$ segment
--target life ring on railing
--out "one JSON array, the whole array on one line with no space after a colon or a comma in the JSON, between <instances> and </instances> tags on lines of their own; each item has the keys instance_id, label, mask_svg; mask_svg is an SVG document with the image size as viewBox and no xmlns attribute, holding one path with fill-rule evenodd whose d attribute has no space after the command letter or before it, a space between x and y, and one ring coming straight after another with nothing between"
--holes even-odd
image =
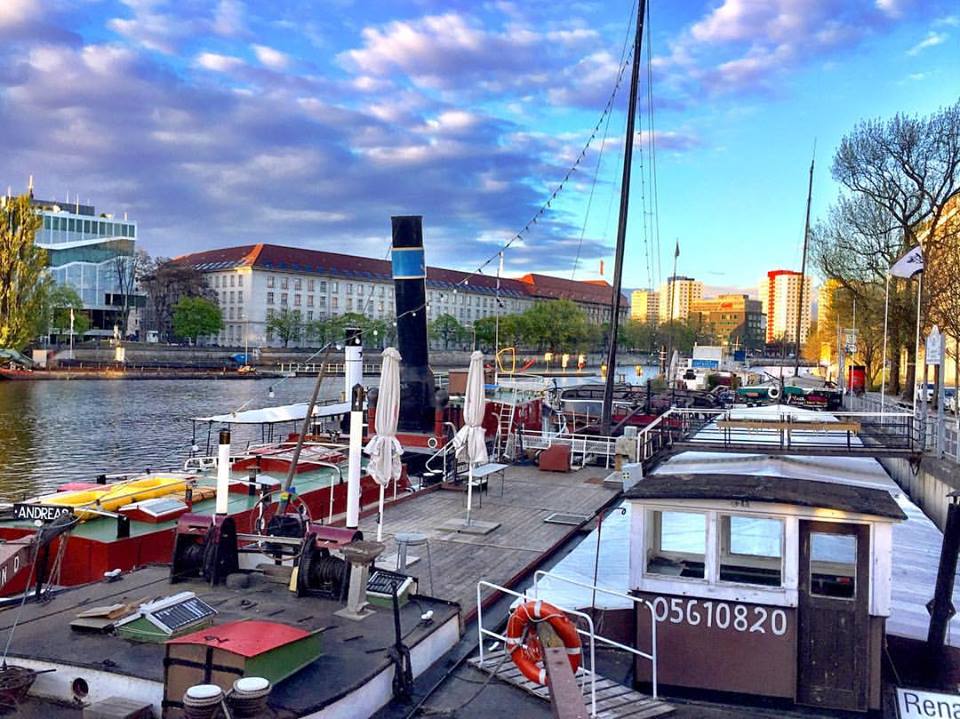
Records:
<instances>
[{"instance_id":1,"label":"life ring on railing","mask_svg":"<svg viewBox=\"0 0 960 719\"><path fill-rule=\"evenodd\" d=\"M769 387L767 392L769 399L776 400L780 398L781 394L780 388L776 386L771 386L773 387Z\"/></svg>"},{"instance_id":2,"label":"life ring on railing","mask_svg":"<svg viewBox=\"0 0 960 719\"><path fill-rule=\"evenodd\" d=\"M572 669L575 674L581 663L581 643L576 627L563 611L551 604L538 600L532 600L519 605L509 617L506 632L506 649L517 667L526 678L542 685L546 685L546 672L543 661L543 648L536 631L529 631L531 624L547 621L563 643Z\"/></svg>"}]
</instances>

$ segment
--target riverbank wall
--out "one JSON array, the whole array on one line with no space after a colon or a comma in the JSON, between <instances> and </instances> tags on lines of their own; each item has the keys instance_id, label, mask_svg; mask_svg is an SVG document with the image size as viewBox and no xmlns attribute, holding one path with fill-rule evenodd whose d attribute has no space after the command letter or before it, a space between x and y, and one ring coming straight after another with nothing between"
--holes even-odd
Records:
<instances>
[{"instance_id":1,"label":"riverbank wall","mask_svg":"<svg viewBox=\"0 0 960 719\"><path fill-rule=\"evenodd\" d=\"M951 459L939 459L925 455L918 463L902 458L883 458L879 460L886 471L908 495L913 502L943 531L946 523L947 509L952 500L950 493L960 490L960 466Z\"/></svg>"}]
</instances>

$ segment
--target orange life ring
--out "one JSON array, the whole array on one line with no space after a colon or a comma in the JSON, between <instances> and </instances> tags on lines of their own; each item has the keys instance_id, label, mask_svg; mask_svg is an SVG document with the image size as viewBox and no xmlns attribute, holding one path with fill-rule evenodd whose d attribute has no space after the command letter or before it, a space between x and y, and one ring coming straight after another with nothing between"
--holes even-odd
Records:
<instances>
[{"instance_id":1,"label":"orange life ring","mask_svg":"<svg viewBox=\"0 0 960 719\"><path fill-rule=\"evenodd\" d=\"M542 685L546 684L546 672L543 662L543 648L535 631L527 631L531 623L547 620L564 645L572 669L575 673L581 664L581 643L576 627L563 611L548 603L537 599L520 604L509 617L506 632L506 649L517 667L526 678Z\"/></svg>"}]
</instances>

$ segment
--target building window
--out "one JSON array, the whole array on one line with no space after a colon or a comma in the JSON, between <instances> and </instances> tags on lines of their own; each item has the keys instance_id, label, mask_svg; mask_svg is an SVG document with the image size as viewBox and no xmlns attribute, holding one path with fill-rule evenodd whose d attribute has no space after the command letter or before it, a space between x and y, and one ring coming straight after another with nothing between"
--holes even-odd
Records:
<instances>
[{"instance_id":1,"label":"building window","mask_svg":"<svg viewBox=\"0 0 960 719\"><path fill-rule=\"evenodd\" d=\"M272 274L267 277L267 287L270 288L274 288L275 286L275 278Z\"/></svg>"},{"instance_id":2,"label":"building window","mask_svg":"<svg viewBox=\"0 0 960 719\"><path fill-rule=\"evenodd\" d=\"M307 306L309 307L313 307L314 305L314 296L312 295L308 295L307 298Z\"/></svg>"},{"instance_id":3,"label":"building window","mask_svg":"<svg viewBox=\"0 0 960 719\"><path fill-rule=\"evenodd\" d=\"M229 302L232 303L235 301L235 292L236 291L232 290L229 293Z\"/></svg>"},{"instance_id":4,"label":"building window","mask_svg":"<svg viewBox=\"0 0 960 719\"><path fill-rule=\"evenodd\" d=\"M243 287L243 275L237 275L237 283L238 287Z\"/></svg>"},{"instance_id":5,"label":"building window","mask_svg":"<svg viewBox=\"0 0 960 719\"><path fill-rule=\"evenodd\" d=\"M855 599L856 592L857 537L852 535L810 532L810 564L809 568L810 586L810 593L814 595L845 599Z\"/></svg>"},{"instance_id":6,"label":"building window","mask_svg":"<svg viewBox=\"0 0 960 719\"><path fill-rule=\"evenodd\" d=\"M281 289L287 289L288 287L288 278L286 277L282 277L281 280Z\"/></svg>"},{"instance_id":7,"label":"building window","mask_svg":"<svg viewBox=\"0 0 960 719\"><path fill-rule=\"evenodd\" d=\"M303 297L299 294L295 294L294 299L294 306L301 306L301 297Z\"/></svg>"},{"instance_id":8,"label":"building window","mask_svg":"<svg viewBox=\"0 0 960 719\"><path fill-rule=\"evenodd\" d=\"M346 311L348 312L352 311L353 307L353 299L348 297L346 300Z\"/></svg>"},{"instance_id":9,"label":"building window","mask_svg":"<svg viewBox=\"0 0 960 719\"><path fill-rule=\"evenodd\" d=\"M338 281L333 281L330 283L331 291L335 293L339 291L339 288Z\"/></svg>"},{"instance_id":10,"label":"building window","mask_svg":"<svg viewBox=\"0 0 960 719\"><path fill-rule=\"evenodd\" d=\"M353 293L353 284L351 283L347 283L346 286L346 294L348 295L352 295Z\"/></svg>"},{"instance_id":11,"label":"building window","mask_svg":"<svg viewBox=\"0 0 960 719\"><path fill-rule=\"evenodd\" d=\"M228 319L232 320L235 319L235 309L234 307L230 307L228 311Z\"/></svg>"},{"instance_id":12,"label":"building window","mask_svg":"<svg viewBox=\"0 0 960 719\"><path fill-rule=\"evenodd\" d=\"M331 310L334 311L338 310L338 298L337 296L333 296L332 298L331 296Z\"/></svg>"},{"instance_id":13,"label":"building window","mask_svg":"<svg viewBox=\"0 0 960 719\"><path fill-rule=\"evenodd\" d=\"M275 300L274 292L267 292L266 299L266 303L269 305L273 305Z\"/></svg>"},{"instance_id":14,"label":"building window","mask_svg":"<svg viewBox=\"0 0 960 719\"><path fill-rule=\"evenodd\" d=\"M296 290L300 290L302 286L301 283L301 279L297 277L294 281L294 289Z\"/></svg>"},{"instance_id":15,"label":"building window","mask_svg":"<svg viewBox=\"0 0 960 719\"><path fill-rule=\"evenodd\" d=\"M243 300L243 291L241 290L237 290L237 302L242 304Z\"/></svg>"},{"instance_id":16,"label":"building window","mask_svg":"<svg viewBox=\"0 0 960 719\"><path fill-rule=\"evenodd\" d=\"M719 579L723 581L781 587L784 526L781 519L735 516L720 516L720 556Z\"/></svg>"},{"instance_id":17,"label":"building window","mask_svg":"<svg viewBox=\"0 0 960 719\"><path fill-rule=\"evenodd\" d=\"M231 287L235 287L236 276L231 274L230 277L230 285Z\"/></svg>"},{"instance_id":18,"label":"building window","mask_svg":"<svg viewBox=\"0 0 960 719\"><path fill-rule=\"evenodd\" d=\"M321 307L326 305L326 297L321 295L318 299L318 303Z\"/></svg>"},{"instance_id":19,"label":"building window","mask_svg":"<svg viewBox=\"0 0 960 719\"><path fill-rule=\"evenodd\" d=\"M327 290L327 285L326 281L321 280L319 284L321 284L319 288L321 293L325 293Z\"/></svg>"},{"instance_id":20,"label":"building window","mask_svg":"<svg viewBox=\"0 0 960 719\"><path fill-rule=\"evenodd\" d=\"M315 280L313 279L308 279L307 283L307 287L308 291L313 292L315 289Z\"/></svg>"},{"instance_id":21,"label":"building window","mask_svg":"<svg viewBox=\"0 0 960 719\"><path fill-rule=\"evenodd\" d=\"M652 511L646 566L646 573L678 577L703 579L705 575L706 527L706 515L700 513L669 511Z\"/></svg>"},{"instance_id":22,"label":"building window","mask_svg":"<svg viewBox=\"0 0 960 719\"><path fill-rule=\"evenodd\" d=\"M281 293L281 299L280 304L285 307L288 303L288 294L286 293Z\"/></svg>"},{"instance_id":23,"label":"building window","mask_svg":"<svg viewBox=\"0 0 960 719\"><path fill-rule=\"evenodd\" d=\"M313 311L307 311L306 315L307 321L311 321L314 319L314 315Z\"/></svg>"},{"instance_id":24,"label":"building window","mask_svg":"<svg viewBox=\"0 0 960 719\"><path fill-rule=\"evenodd\" d=\"M379 293L380 297L383 297L385 293L385 287L381 285L379 288Z\"/></svg>"}]
</instances>

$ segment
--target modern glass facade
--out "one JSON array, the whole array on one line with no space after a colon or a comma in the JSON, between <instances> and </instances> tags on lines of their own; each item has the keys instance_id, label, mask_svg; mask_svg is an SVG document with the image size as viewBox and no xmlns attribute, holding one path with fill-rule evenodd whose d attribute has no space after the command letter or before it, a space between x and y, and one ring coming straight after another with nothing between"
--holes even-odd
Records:
<instances>
[{"instance_id":1,"label":"modern glass facade","mask_svg":"<svg viewBox=\"0 0 960 719\"><path fill-rule=\"evenodd\" d=\"M94 208L89 206L74 206L64 209L55 203L33 200L42 218L42 226L35 237L37 245L47 250L51 277L59 284L69 285L77 292L92 317L91 334L111 334L117 311L124 305L123 294L133 295L134 257L137 227L135 222L115 220L105 216L97 217ZM128 306L138 304L128 300Z\"/></svg>"}]
</instances>

